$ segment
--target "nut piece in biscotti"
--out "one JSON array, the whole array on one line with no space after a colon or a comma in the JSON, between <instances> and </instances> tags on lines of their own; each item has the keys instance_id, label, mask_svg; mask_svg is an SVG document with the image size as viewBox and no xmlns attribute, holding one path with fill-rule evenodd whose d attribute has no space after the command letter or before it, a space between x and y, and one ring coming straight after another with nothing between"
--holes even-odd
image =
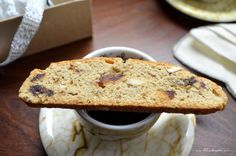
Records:
<instances>
[{"instance_id":1,"label":"nut piece in biscotti","mask_svg":"<svg viewBox=\"0 0 236 156\"><path fill-rule=\"evenodd\" d=\"M19 90L19 97L29 105L35 107L49 107L72 108L81 108L105 110L133 111L152 112L169 112L186 113L205 114L214 112L225 108L227 102L227 98L221 87L209 80L195 75L179 67L165 63L161 63L141 60L131 59L124 61L120 58L114 58L101 57L95 58L75 60L52 63L49 67L44 70L34 69Z\"/></svg>"}]
</instances>

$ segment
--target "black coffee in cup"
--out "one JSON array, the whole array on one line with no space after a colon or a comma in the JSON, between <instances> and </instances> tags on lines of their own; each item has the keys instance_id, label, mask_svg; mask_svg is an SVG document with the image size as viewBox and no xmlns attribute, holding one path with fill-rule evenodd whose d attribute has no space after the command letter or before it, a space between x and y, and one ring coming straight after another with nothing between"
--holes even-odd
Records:
<instances>
[{"instance_id":1,"label":"black coffee in cup","mask_svg":"<svg viewBox=\"0 0 236 156\"><path fill-rule=\"evenodd\" d=\"M87 110L87 114L94 119L98 121L106 124L115 125L126 125L136 123L146 118L150 115L150 113L146 113L132 112L128 112L110 111L103 111L91 110Z\"/></svg>"}]
</instances>

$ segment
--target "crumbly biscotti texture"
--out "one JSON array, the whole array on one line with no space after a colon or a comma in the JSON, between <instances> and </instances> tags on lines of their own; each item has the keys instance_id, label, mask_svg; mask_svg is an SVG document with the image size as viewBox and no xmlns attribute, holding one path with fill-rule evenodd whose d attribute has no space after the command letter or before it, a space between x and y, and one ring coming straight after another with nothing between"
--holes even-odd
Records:
<instances>
[{"instance_id":1,"label":"crumbly biscotti texture","mask_svg":"<svg viewBox=\"0 0 236 156\"><path fill-rule=\"evenodd\" d=\"M146 61L134 59L129 59L125 61L120 58L114 58L100 57L87 59L73 60L54 63L44 70L37 69L33 70L28 78L24 82L19 91L19 97L29 105L35 107L51 107L74 108L80 108L106 110L132 111L153 112L168 112L185 113L206 114L225 109L227 101L227 97L220 86L205 78L199 77L179 67L165 63Z\"/></svg>"}]
</instances>

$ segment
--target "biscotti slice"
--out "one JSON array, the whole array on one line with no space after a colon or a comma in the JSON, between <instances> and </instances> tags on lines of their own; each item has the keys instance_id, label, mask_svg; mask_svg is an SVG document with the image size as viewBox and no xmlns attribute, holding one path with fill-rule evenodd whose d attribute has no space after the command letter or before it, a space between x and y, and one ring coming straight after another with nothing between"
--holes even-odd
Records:
<instances>
[{"instance_id":1,"label":"biscotti slice","mask_svg":"<svg viewBox=\"0 0 236 156\"><path fill-rule=\"evenodd\" d=\"M164 63L153 62L133 59L123 60L120 58L114 58L101 57L94 58L74 60L52 63L49 67L44 70L37 69L33 70L28 78L24 82L19 91L19 97L29 105L35 107L49 107L72 108L81 109L79 108L106 110L133 111L150 112L167 112L186 113L205 114L214 112L225 108L227 102L227 98L221 87L209 80L195 75L179 67Z\"/></svg>"}]
</instances>

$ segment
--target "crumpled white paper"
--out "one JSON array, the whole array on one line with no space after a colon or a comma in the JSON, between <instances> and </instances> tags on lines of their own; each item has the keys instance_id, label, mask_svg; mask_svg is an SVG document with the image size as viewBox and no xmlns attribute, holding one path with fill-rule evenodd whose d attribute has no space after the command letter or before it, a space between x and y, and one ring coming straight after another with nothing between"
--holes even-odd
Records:
<instances>
[{"instance_id":1,"label":"crumpled white paper","mask_svg":"<svg viewBox=\"0 0 236 156\"><path fill-rule=\"evenodd\" d=\"M1 64L0 62L0 66L4 66L10 63L19 58L23 55L31 41L33 37L34 37L38 30L43 17L44 8L45 8L47 0L25 0L25 3L24 0L4 0L0 1L2 9L6 9L6 11L8 13L4 13L5 15L10 16L17 15L15 14L21 13L19 10L23 9L21 8L16 9L18 8L16 7L24 6L24 14L21 22L13 38L13 40L11 44L9 53L6 59ZM18 10L19 12L15 12Z\"/></svg>"},{"instance_id":2,"label":"crumpled white paper","mask_svg":"<svg viewBox=\"0 0 236 156\"><path fill-rule=\"evenodd\" d=\"M206 26L193 29L176 44L173 49L174 56L183 63L188 66L198 71L215 79L217 79L225 83L227 88L235 98L236 96L236 24L217 24L219 25Z\"/></svg>"},{"instance_id":3,"label":"crumpled white paper","mask_svg":"<svg viewBox=\"0 0 236 156\"><path fill-rule=\"evenodd\" d=\"M18 16L19 15L23 15L25 6L26 6L26 0L0 0L0 20L2 20L6 19L10 17Z\"/></svg>"}]
</instances>

